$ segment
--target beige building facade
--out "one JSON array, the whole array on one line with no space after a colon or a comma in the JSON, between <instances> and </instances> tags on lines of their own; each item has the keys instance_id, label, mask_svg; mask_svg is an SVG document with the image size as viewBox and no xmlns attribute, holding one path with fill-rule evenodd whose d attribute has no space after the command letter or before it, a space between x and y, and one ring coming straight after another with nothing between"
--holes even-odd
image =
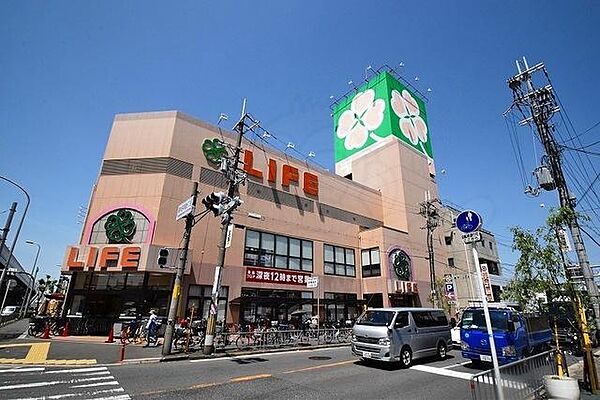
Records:
<instances>
[{"instance_id":1,"label":"beige building facade","mask_svg":"<svg viewBox=\"0 0 600 400\"><path fill-rule=\"evenodd\" d=\"M241 164L248 179L238 192L243 204L234 211L231 246L227 249L217 317L230 323L252 323L261 317L287 324L303 312L317 314L324 322L355 318L365 306L431 306L425 223L418 206L427 196L438 197L424 106L385 71L345 100L335 111L336 174L277 150L256 136L243 137ZM175 265L181 251L184 222L175 218L178 206L190 197L194 181L199 182L199 200L214 192L225 191L228 183L216 161L224 143L231 148L236 145L234 133L174 111L116 115L113 123L96 184L92 192L81 241L67 247L62 272L73 276L65 308L69 315L86 315L110 318L144 315L151 307L166 315L171 294ZM178 315L208 316L222 221L209 213L194 225ZM447 260L442 229L435 232L436 276L441 278L448 267L436 260ZM159 250L169 249L165 269L158 265ZM319 277L318 288L307 288L307 277ZM197 214L204 210L198 200Z\"/></svg>"}]
</instances>

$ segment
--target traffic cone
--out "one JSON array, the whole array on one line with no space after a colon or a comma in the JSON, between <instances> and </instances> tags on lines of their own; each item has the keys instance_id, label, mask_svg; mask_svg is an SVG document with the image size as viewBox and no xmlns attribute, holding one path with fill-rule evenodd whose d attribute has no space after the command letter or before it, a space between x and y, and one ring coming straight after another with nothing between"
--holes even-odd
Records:
<instances>
[{"instance_id":1,"label":"traffic cone","mask_svg":"<svg viewBox=\"0 0 600 400\"><path fill-rule=\"evenodd\" d=\"M69 336L69 322L70 321L66 320L63 328L61 336L65 337L68 336Z\"/></svg>"},{"instance_id":2,"label":"traffic cone","mask_svg":"<svg viewBox=\"0 0 600 400\"><path fill-rule=\"evenodd\" d=\"M107 340L106 339L105 343L113 343L115 342L114 337L114 333L112 325L111 328L110 328Z\"/></svg>"},{"instance_id":3,"label":"traffic cone","mask_svg":"<svg viewBox=\"0 0 600 400\"><path fill-rule=\"evenodd\" d=\"M50 339L50 327L48 323L46 323L44 329L43 333L41 337L41 339Z\"/></svg>"}]
</instances>

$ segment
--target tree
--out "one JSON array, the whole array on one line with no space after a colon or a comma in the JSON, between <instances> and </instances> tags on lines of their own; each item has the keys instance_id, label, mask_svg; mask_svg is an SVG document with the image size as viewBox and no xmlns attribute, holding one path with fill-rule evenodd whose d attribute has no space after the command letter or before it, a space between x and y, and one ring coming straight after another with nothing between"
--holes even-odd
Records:
<instances>
[{"instance_id":1,"label":"tree","mask_svg":"<svg viewBox=\"0 0 600 400\"><path fill-rule=\"evenodd\" d=\"M538 299L541 294L552 298L560 296L564 281L564 269L559 245L557 237L557 229L563 226L568 219L572 217L572 211L562 208L558 210L551 210L545 225L538 228L534 232L518 227L511 228L513 235L513 243L512 248L521 254L516 264L514 275L502 295L503 299L515 301L528 311L543 311L543 306Z\"/></svg>"}]
</instances>

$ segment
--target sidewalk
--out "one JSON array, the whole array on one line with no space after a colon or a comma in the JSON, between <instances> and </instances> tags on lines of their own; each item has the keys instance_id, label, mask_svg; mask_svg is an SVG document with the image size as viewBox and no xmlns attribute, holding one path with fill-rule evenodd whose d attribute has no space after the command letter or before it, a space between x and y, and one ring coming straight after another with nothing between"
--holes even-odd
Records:
<instances>
[{"instance_id":1,"label":"sidewalk","mask_svg":"<svg viewBox=\"0 0 600 400\"><path fill-rule=\"evenodd\" d=\"M576 363L570 366L569 367L569 373L572 378L578 379L581 383L583 380L583 360L581 360ZM594 395L582 388L581 389L581 400L600 400L600 394ZM595 350L594 354L597 370L600 371L600 359L599 352Z\"/></svg>"},{"instance_id":2,"label":"sidewalk","mask_svg":"<svg viewBox=\"0 0 600 400\"><path fill-rule=\"evenodd\" d=\"M31 365L37 364L46 365L71 365L112 364L121 362L121 352L123 347L117 338L114 343L105 343L107 337L76 336L61 337L57 336L47 340L29 337L26 333L29 322L27 318L0 328L0 364L16 365L14 364ZM144 347L140 345L127 344L124 350L124 363L159 362L161 357L161 347Z\"/></svg>"}]
</instances>

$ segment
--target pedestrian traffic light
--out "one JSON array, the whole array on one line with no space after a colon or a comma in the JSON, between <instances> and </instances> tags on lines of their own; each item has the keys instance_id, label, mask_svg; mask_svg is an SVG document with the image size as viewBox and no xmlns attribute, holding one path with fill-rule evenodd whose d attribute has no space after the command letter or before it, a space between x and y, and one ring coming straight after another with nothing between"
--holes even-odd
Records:
<instances>
[{"instance_id":1,"label":"pedestrian traffic light","mask_svg":"<svg viewBox=\"0 0 600 400\"><path fill-rule=\"evenodd\" d=\"M203 198L202 202L206 208L208 210L212 211L215 216L222 214L225 210L224 203L228 200L228 196L223 192L214 192Z\"/></svg>"},{"instance_id":2,"label":"pedestrian traffic light","mask_svg":"<svg viewBox=\"0 0 600 400\"><path fill-rule=\"evenodd\" d=\"M160 268L165 268L167 264L169 255L169 249L165 248L161 248L159 251L157 259L157 264L158 264Z\"/></svg>"}]
</instances>

